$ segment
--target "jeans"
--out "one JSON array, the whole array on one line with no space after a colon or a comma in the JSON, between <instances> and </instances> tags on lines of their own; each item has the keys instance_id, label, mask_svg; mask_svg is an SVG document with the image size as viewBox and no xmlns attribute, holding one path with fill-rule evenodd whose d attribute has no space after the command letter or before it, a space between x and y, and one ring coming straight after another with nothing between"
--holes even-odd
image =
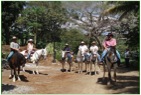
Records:
<instances>
[{"instance_id":1,"label":"jeans","mask_svg":"<svg viewBox=\"0 0 141 95\"><path fill-rule=\"evenodd\" d=\"M11 51L8 56L7 59L8 62L10 58L11 58L14 53L14 51Z\"/></svg>"},{"instance_id":2,"label":"jeans","mask_svg":"<svg viewBox=\"0 0 141 95\"><path fill-rule=\"evenodd\" d=\"M101 59L99 54L97 52L98 61L101 62Z\"/></svg>"},{"instance_id":3,"label":"jeans","mask_svg":"<svg viewBox=\"0 0 141 95\"><path fill-rule=\"evenodd\" d=\"M30 56L32 51L28 51L27 58L28 59L30 59Z\"/></svg>"},{"instance_id":4,"label":"jeans","mask_svg":"<svg viewBox=\"0 0 141 95\"><path fill-rule=\"evenodd\" d=\"M105 56L108 51L108 50L105 49L102 54L101 61L103 61ZM116 49L116 53L117 55L119 61L120 59L120 55L118 51Z\"/></svg>"},{"instance_id":5,"label":"jeans","mask_svg":"<svg viewBox=\"0 0 141 95\"><path fill-rule=\"evenodd\" d=\"M70 62L72 59L72 57L70 53L69 52L66 56Z\"/></svg>"}]
</instances>

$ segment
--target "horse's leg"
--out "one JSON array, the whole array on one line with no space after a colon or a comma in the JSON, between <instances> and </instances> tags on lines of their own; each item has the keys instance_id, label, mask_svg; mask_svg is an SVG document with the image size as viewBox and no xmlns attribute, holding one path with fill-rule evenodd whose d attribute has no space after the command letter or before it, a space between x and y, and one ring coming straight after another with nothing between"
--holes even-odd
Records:
<instances>
[{"instance_id":1,"label":"horse's leg","mask_svg":"<svg viewBox=\"0 0 141 95\"><path fill-rule=\"evenodd\" d=\"M88 73L92 75L92 66L93 62L90 62L90 73Z\"/></svg>"},{"instance_id":2,"label":"horse's leg","mask_svg":"<svg viewBox=\"0 0 141 95\"><path fill-rule=\"evenodd\" d=\"M81 62L80 65L81 66L80 69L80 73L82 73L83 67L83 62Z\"/></svg>"},{"instance_id":3,"label":"horse's leg","mask_svg":"<svg viewBox=\"0 0 141 95\"><path fill-rule=\"evenodd\" d=\"M13 74L13 71L12 68L10 73L11 73L9 76L9 78L12 78Z\"/></svg>"},{"instance_id":4,"label":"horse's leg","mask_svg":"<svg viewBox=\"0 0 141 95\"><path fill-rule=\"evenodd\" d=\"M34 68L33 66L33 74L35 74L35 70L34 69L35 69L36 63L34 61L33 64L35 64Z\"/></svg>"},{"instance_id":5,"label":"horse's leg","mask_svg":"<svg viewBox=\"0 0 141 95\"><path fill-rule=\"evenodd\" d=\"M14 66L14 70L13 81L14 83L16 80L16 68Z\"/></svg>"},{"instance_id":6,"label":"horse's leg","mask_svg":"<svg viewBox=\"0 0 141 95\"><path fill-rule=\"evenodd\" d=\"M112 81L111 76L111 65L108 65L108 84L107 82L108 86L110 82L110 85Z\"/></svg>"},{"instance_id":7,"label":"horse's leg","mask_svg":"<svg viewBox=\"0 0 141 95\"><path fill-rule=\"evenodd\" d=\"M65 62L63 59L62 66L62 70L64 70Z\"/></svg>"},{"instance_id":8,"label":"horse's leg","mask_svg":"<svg viewBox=\"0 0 141 95\"><path fill-rule=\"evenodd\" d=\"M21 81L20 76L19 78L20 72L20 65L18 68L18 75L17 76L19 81Z\"/></svg>"},{"instance_id":9,"label":"horse's leg","mask_svg":"<svg viewBox=\"0 0 141 95\"><path fill-rule=\"evenodd\" d=\"M97 64L95 60L94 65L94 70L95 76L97 74L96 70L96 66Z\"/></svg>"},{"instance_id":10,"label":"horse's leg","mask_svg":"<svg viewBox=\"0 0 141 95\"><path fill-rule=\"evenodd\" d=\"M114 64L114 79L116 83L116 66Z\"/></svg>"},{"instance_id":11,"label":"horse's leg","mask_svg":"<svg viewBox=\"0 0 141 95\"><path fill-rule=\"evenodd\" d=\"M78 74L80 71L80 62L78 62Z\"/></svg>"},{"instance_id":12,"label":"horse's leg","mask_svg":"<svg viewBox=\"0 0 141 95\"><path fill-rule=\"evenodd\" d=\"M104 62L103 67L103 72L104 70L103 75L103 81L105 78L106 68L106 64Z\"/></svg>"},{"instance_id":13,"label":"horse's leg","mask_svg":"<svg viewBox=\"0 0 141 95\"><path fill-rule=\"evenodd\" d=\"M71 72L71 68L72 64L70 61L68 61L69 67L68 71Z\"/></svg>"},{"instance_id":14,"label":"horse's leg","mask_svg":"<svg viewBox=\"0 0 141 95\"><path fill-rule=\"evenodd\" d=\"M21 66L23 72L25 72L25 68L24 70L25 65L25 64Z\"/></svg>"},{"instance_id":15,"label":"horse's leg","mask_svg":"<svg viewBox=\"0 0 141 95\"><path fill-rule=\"evenodd\" d=\"M36 73L39 74L38 65L38 61L36 64Z\"/></svg>"},{"instance_id":16,"label":"horse's leg","mask_svg":"<svg viewBox=\"0 0 141 95\"><path fill-rule=\"evenodd\" d=\"M98 61L96 57L95 59L95 73L98 74L98 69L97 71L98 66L96 65L98 65Z\"/></svg>"},{"instance_id":17,"label":"horse's leg","mask_svg":"<svg viewBox=\"0 0 141 95\"><path fill-rule=\"evenodd\" d=\"M25 70L23 66L22 67L22 71L25 72Z\"/></svg>"},{"instance_id":18,"label":"horse's leg","mask_svg":"<svg viewBox=\"0 0 141 95\"><path fill-rule=\"evenodd\" d=\"M83 70L87 72L87 62L85 62L85 70Z\"/></svg>"}]
</instances>

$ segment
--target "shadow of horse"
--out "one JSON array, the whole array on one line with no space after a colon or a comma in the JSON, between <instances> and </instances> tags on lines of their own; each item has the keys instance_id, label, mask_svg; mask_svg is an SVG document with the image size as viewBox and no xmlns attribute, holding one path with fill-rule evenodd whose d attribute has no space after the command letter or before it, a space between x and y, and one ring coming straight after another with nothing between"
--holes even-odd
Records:
<instances>
[{"instance_id":1,"label":"shadow of horse","mask_svg":"<svg viewBox=\"0 0 141 95\"><path fill-rule=\"evenodd\" d=\"M26 70L24 71L30 74L32 74L34 73L30 70ZM44 74L39 72L40 75L47 75L49 74Z\"/></svg>"},{"instance_id":2,"label":"shadow of horse","mask_svg":"<svg viewBox=\"0 0 141 95\"><path fill-rule=\"evenodd\" d=\"M15 88L17 87L15 85L3 84L2 85L2 92L12 90Z\"/></svg>"},{"instance_id":3,"label":"shadow of horse","mask_svg":"<svg viewBox=\"0 0 141 95\"><path fill-rule=\"evenodd\" d=\"M104 85L107 85L108 81L109 78L107 77L103 78L105 79L101 78L98 78L97 83ZM114 85L115 85L115 82L113 80L111 84Z\"/></svg>"},{"instance_id":4,"label":"shadow of horse","mask_svg":"<svg viewBox=\"0 0 141 95\"><path fill-rule=\"evenodd\" d=\"M26 79L28 78L23 75L20 75L21 81L26 82L30 82Z\"/></svg>"}]
</instances>

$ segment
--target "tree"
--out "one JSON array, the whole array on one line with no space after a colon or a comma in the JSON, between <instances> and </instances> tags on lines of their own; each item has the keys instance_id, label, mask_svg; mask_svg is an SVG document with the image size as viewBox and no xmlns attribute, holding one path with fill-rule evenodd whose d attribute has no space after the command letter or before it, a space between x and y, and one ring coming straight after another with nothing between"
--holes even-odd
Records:
<instances>
[{"instance_id":1,"label":"tree","mask_svg":"<svg viewBox=\"0 0 141 95\"><path fill-rule=\"evenodd\" d=\"M119 1L110 1L107 3L112 4L114 4L112 6L101 13L101 17L105 16L106 15L114 14L121 13L120 18L119 16L119 20L120 20L128 14L132 12L137 13L139 10L139 1L121 1L123 2Z\"/></svg>"},{"instance_id":2,"label":"tree","mask_svg":"<svg viewBox=\"0 0 141 95\"><path fill-rule=\"evenodd\" d=\"M57 41L59 41L60 37L59 37L61 29L62 22L63 24L65 20L65 10L61 7L61 3L59 2L31 2L33 1L29 2L28 3L25 10L22 12L22 16L17 21L18 25L24 25L26 27L26 31L29 27L31 27L30 29L31 31L29 32L33 34L35 43L37 47L41 48L45 47L47 43Z\"/></svg>"},{"instance_id":3,"label":"tree","mask_svg":"<svg viewBox=\"0 0 141 95\"><path fill-rule=\"evenodd\" d=\"M119 20L121 23L119 31L121 31L122 35L123 33L125 38L126 36L127 40L125 44L128 45L129 48L136 50L139 48L139 18L140 20L139 11L139 1L121 1L123 2L118 1L116 2L107 2L114 5L113 6L105 10L101 15L104 15L102 16L106 15L115 14L119 14L120 16L119 15ZM127 32L126 34L124 33ZM127 21L124 21L125 20Z\"/></svg>"},{"instance_id":4,"label":"tree","mask_svg":"<svg viewBox=\"0 0 141 95\"><path fill-rule=\"evenodd\" d=\"M10 29L10 28L15 21L19 15L19 14L24 8L25 2L23 1L24 2L10 1L2 1L2 36L6 39L3 39L3 42L5 40L6 44L9 44L10 34L11 34Z\"/></svg>"},{"instance_id":5,"label":"tree","mask_svg":"<svg viewBox=\"0 0 141 95\"><path fill-rule=\"evenodd\" d=\"M64 2L64 5L67 9L70 14L70 22L72 22L76 24L77 26L78 24L78 28L85 31L86 32L88 36L87 35L87 39L89 39L89 46L90 44L93 40L97 41L97 42L101 49L102 48L100 39L99 38L99 37L104 30L108 29L108 26L114 25L118 23L114 23L116 22L110 19L108 19L100 21L99 20L100 13L108 6L110 6L105 4L107 3L103 2L89 1L86 2Z\"/></svg>"}]
</instances>

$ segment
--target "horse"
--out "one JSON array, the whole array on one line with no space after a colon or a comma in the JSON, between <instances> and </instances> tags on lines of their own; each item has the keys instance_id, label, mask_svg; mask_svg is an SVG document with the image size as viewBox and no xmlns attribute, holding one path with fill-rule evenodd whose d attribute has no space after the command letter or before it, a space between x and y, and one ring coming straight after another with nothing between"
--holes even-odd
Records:
<instances>
[{"instance_id":1,"label":"horse","mask_svg":"<svg viewBox=\"0 0 141 95\"><path fill-rule=\"evenodd\" d=\"M15 52L12 56L8 61L9 65L11 69L11 75L9 75L9 78L12 78L13 76L13 82L17 81L16 80L16 78L20 81L21 81L20 76L19 78L20 70L20 66L24 67L26 62L26 60L24 56L20 53L19 52ZM17 70L16 69L18 68L18 76L16 72ZM14 70L14 75L13 73Z\"/></svg>"},{"instance_id":2,"label":"horse","mask_svg":"<svg viewBox=\"0 0 141 95\"><path fill-rule=\"evenodd\" d=\"M47 53L46 47L45 49L40 49L35 51L34 53L30 58L31 61L34 65L35 63L36 68L35 66L36 70L33 69L33 73L34 75L36 71L37 74L39 74L38 67L39 61L41 56L45 57L43 58L46 59Z\"/></svg>"},{"instance_id":3,"label":"horse","mask_svg":"<svg viewBox=\"0 0 141 95\"><path fill-rule=\"evenodd\" d=\"M97 54L91 54L91 58L90 67L90 73L92 76L92 68L93 66L91 65L94 65L94 73L97 74L98 74L97 69L101 70L100 69L98 66L98 59Z\"/></svg>"},{"instance_id":4,"label":"horse","mask_svg":"<svg viewBox=\"0 0 141 95\"><path fill-rule=\"evenodd\" d=\"M65 66L66 62L67 63L69 64L69 68L68 71L71 72L72 70L72 53L71 55L71 59L68 58L66 54L67 54L66 51L62 51L62 67L61 71L63 72L66 71Z\"/></svg>"},{"instance_id":5,"label":"horse","mask_svg":"<svg viewBox=\"0 0 141 95\"><path fill-rule=\"evenodd\" d=\"M114 76L114 80L116 83L116 70L118 66L117 61L116 49L114 47L110 47L105 57L105 63L103 65L104 69L103 78L104 81L106 71L106 67L107 65L108 75L108 80L107 84L111 84L113 81L111 77L111 70L113 67L114 73L113 78Z\"/></svg>"}]
</instances>

